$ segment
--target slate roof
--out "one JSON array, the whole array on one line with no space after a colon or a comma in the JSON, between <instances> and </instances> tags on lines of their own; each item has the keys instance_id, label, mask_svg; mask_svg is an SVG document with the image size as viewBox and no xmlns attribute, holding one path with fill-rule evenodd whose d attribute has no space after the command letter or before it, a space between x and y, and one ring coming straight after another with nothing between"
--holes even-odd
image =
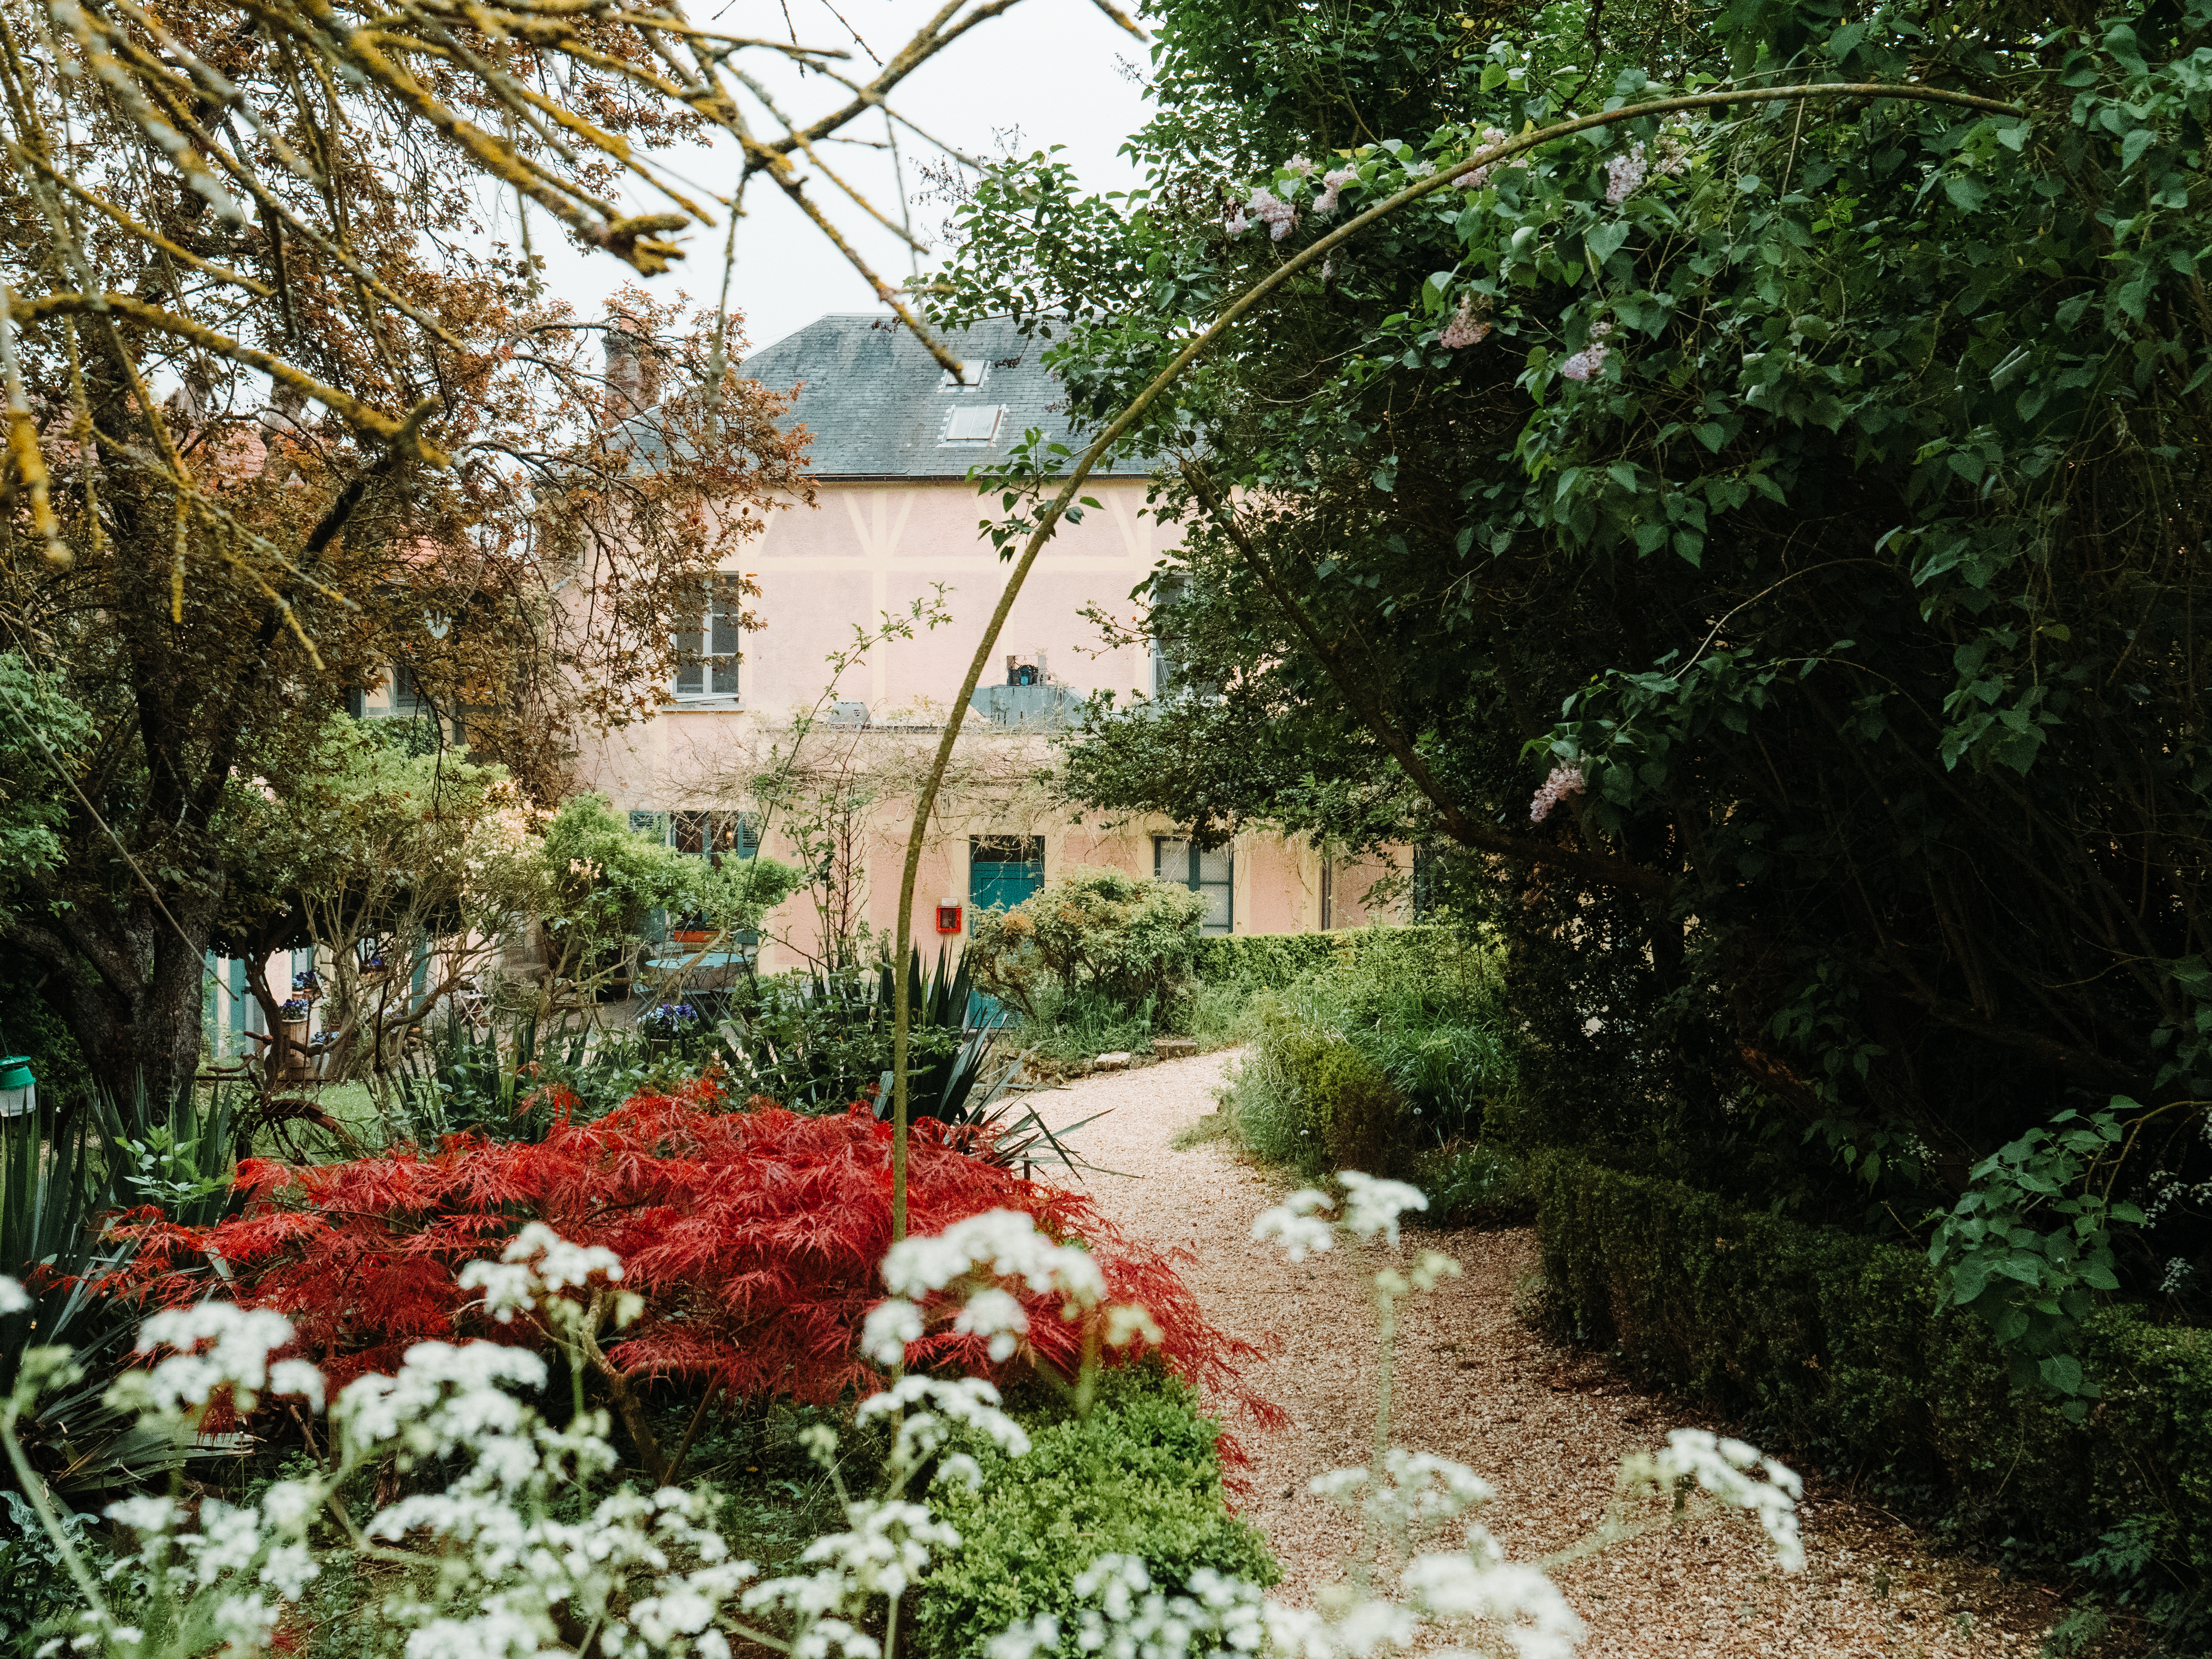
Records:
<instances>
[{"instance_id":1,"label":"slate roof","mask_svg":"<svg viewBox=\"0 0 2212 1659\"><path fill-rule=\"evenodd\" d=\"M939 337L965 363L984 365L980 386L945 386L944 370L909 331L883 313L829 315L743 360L744 376L779 391L798 385L799 394L782 424L805 423L812 439L808 472L823 480L964 477L973 466L1003 460L1032 427L1079 453L1084 443L1068 436L1062 387L1039 363L1044 343L1022 336L1009 319L989 319ZM989 428L988 440L951 438L951 433ZM1141 471L1141 464L1126 461L1114 471ZM960 428L951 424L960 410L969 410Z\"/></svg>"}]
</instances>

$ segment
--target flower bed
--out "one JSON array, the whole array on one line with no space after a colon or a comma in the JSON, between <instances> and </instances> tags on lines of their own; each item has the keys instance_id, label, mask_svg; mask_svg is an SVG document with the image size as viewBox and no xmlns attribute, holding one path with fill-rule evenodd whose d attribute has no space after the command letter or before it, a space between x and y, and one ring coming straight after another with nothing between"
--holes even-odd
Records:
<instances>
[{"instance_id":1,"label":"flower bed","mask_svg":"<svg viewBox=\"0 0 2212 1659\"><path fill-rule=\"evenodd\" d=\"M233 1298L291 1319L301 1352L337 1386L368 1371L392 1371L415 1342L476 1338L525 1342L527 1330L492 1318L458 1275L533 1220L580 1244L614 1249L644 1310L605 1350L614 1371L639 1382L666 1378L732 1397L828 1401L877 1377L858 1340L890 1238L891 1130L862 1105L842 1115L809 1117L769 1104L727 1112L714 1084L703 1079L673 1095L641 1095L590 1125L559 1123L539 1146L452 1135L437 1147L324 1165L242 1163L238 1180L252 1195L244 1214L205 1229L144 1218L132 1224L137 1255L106 1288L179 1307L207 1295L219 1256ZM1269 1423L1276 1414L1242 1386L1237 1367L1258 1353L1209 1325L1168 1257L1125 1238L1082 1196L1021 1177L986 1160L975 1132L920 1120L912 1127L908 1165L909 1228L924 1234L994 1209L1021 1213L1054 1240L1082 1240L1100 1261L1112 1299L1151 1309L1163 1360L1182 1378ZM1100 1334L1039 1294L1021 1352L1000 1364L975 1335L940 1326L908 1347L908 1365L992 1373L1030 1363L1072 1376Z\"/></svg>"}]
</instances>

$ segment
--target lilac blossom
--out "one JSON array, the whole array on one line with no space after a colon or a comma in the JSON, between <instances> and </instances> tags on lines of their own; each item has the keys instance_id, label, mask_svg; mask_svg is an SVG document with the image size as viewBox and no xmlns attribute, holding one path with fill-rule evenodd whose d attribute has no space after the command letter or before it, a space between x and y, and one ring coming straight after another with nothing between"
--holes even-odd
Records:
<instances>
[{"instance_id":1,"label":"lilac blossom","mask_svg":"<svg viewBox=\"0 0 2212 1659\"><path fill-rule=\"evenodd\" d=\"M1604 343L1613 330L1609 323L1601 320L1593 324L1589 331L1589 342L1583 349L1571 356L1561 365L1559 372L1564 378L1577 381L1588 381L1601 371L1609 354L1609 347Z\"/></svg>"},{"instance_id":2,"label":"lilac blossom","mask_svg":"<svg viewBox=\"0 0 2212 1659\"><path fill-rule=\"evenodd\" d=\"M1297 222L1295 208L1263 186L1255 189L1245 204L1254 216L1269 224L1271 240L1280 242Z\"/></svg>"},{"instance_id":3,"label":"lilac blossom","mask_svg":"<svg viewBox=\"0 0 2212 1659\"><path fill-rule=\"evenodd\" d=\"M1346 167L1332 170L1322 176L1323 189L1316 195L1312 209L1317 216L1325 217L1332 216L1340 205L1340 192L1344 185L1355 181L1358 176L1355 168Z\"/></svg>"},{"instance_id":4,"label":"lilac blossom","mask_svg":"<svg viewBox=\"0 0 2212 1659\"><path fill-rule=\"evenodd\" d=\"M1608 181L1605 194L1608 204L1619 205L1643 183L1648 170L1644 147L1639 143L1632 144L1626 152L1614 155L1607 162Z\"/></svg>"},{"instance_id":5,"label":"lilac blossom","mask_svg":"<svg viewBox=\"0 0 2212 1659\"><path fill-rule=\"evenodd\" d=\"M1224 216L1224 225L1226 234L1231 240L1243 236L1250 227L1242 205L1231 208Z\"/></svg>"},{"instance_id":6,"label":"lilac blossom","mask_svg":"<svg viewBox=\"0 0 2212 1659\"><path fill-rule=\"evenodd\" d=\"M1449 323L1440 336L1440 343L1449 349L1457 349L1480 343L1491 331L1491 325L1486 319L1479 319L1478 313L1488 310L1488 295L1469 294L1463 298Z\"/></svg>"},{"instance_id":7,"label":"lilac blossom","mask_svg":"<svg viewBox=\"0 0 2212 1659\"><path fill-rule=\"evenodd\" d=\"M1532 799L1530 815L1532 823L1541 823L1570 795L1582 793L1585 787L1584 775L1579 764L1563 764L1554 768L1545 782Z\"/></svg>"},{"instance_id":8,"label":"lilac blossom","mask_svg":"<svg viewBox=\"0 0 2212 1659\"><path fill-rule=\"evenodd\" d=\"M1282 171L1297 173L1302 177L1310 177L1317 169L1316 165L1302 155L1294 155L1282 164Z\"/></svg>"},{"instance_id":9,"label":"lilac blossom","mask_svg":"<svg viewBox=\"0 0 2212 1659\"><path fill-rule=\"evenodd\" d=\"M1459 173L1453 180L1457 188L1474 189L1481 187L1490 178L1495 164L1487 162ZM1505 143L1510 136L1503 130L1494 126L1485 126L1480 136L1482 149L1486 153Z\"/></svg>"}]
</instances>

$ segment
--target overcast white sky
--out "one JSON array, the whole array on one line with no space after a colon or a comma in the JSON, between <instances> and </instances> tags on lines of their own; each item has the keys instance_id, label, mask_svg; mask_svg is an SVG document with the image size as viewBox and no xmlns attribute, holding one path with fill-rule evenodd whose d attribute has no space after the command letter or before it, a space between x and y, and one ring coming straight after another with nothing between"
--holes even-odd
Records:
<instances>
[{"instance_id":1,"label":"overcast white sky","mask_svg":"<svg viewBox=\"0 0 2212 1659\"><path fill-rule=\"evenodd\" d=\"M921 128L973 155L994 154L1016 127L1021 152L1060 144L1091 189L1127 189L1136 178L1116 149L1147 117L1142 93L1115 61L1147 68L1147 48L1083 0L1025 0L980 26L904 82L891 101ZM757 178L748 190L731 293L753 349L771 343L826 313L882 308L858 273L771 184ZM876 72L825 0L787 0L790 23L774 0L734 0L719 14L696 0L690 13L702 24L751 36L796 37L803 45L848 47L854 56L840 70L860 80ZM580 253L539 214L531 226L554 293L590 313L635 273L605 252ZM934 0L834 0L837 9L880 58L888 58L937 8ZM815 179L809 192L878 269L894 282L909 275L907 252L825 180ZM769 87L787 114L803 122L849 95L834 83L771 68L768 53L747 52L738 62ZM720 283L721 232L693 231L684 240L689 257L646 285L659 295L678 290L710 303ZM824 159L893 217L897 200L887 152L840 144L825 149ZM726 193L735 176L734 144L675 155L676 171ZM904 130L899 139L910 195L921 189L915 163L932 153ZM942 203L916 203L915 225L926 240L946 216ZM884 121L867 116L848 130L853 137L881 140ZM644 210L665 210L665 198L634 191L632 204Z\"/></svg>"}]
</instances>

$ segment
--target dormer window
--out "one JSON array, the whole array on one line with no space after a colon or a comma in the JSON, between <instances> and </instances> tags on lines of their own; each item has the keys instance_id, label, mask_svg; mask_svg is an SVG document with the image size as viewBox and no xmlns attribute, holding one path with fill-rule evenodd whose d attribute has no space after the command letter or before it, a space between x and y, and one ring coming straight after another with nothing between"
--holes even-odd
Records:
<instances>
[{"instance_id":1,"label":"dormer window","mask_svg":"<svg viewBox=\"0 0 2212 1659\"><path fill-rule=\"evenodd\" d=\"M1004 410L1003 406L971 404L957 406L949 410L943 442L948 444L967 444L988 445L994 441Z\"/></svg>"}]
</instances>

